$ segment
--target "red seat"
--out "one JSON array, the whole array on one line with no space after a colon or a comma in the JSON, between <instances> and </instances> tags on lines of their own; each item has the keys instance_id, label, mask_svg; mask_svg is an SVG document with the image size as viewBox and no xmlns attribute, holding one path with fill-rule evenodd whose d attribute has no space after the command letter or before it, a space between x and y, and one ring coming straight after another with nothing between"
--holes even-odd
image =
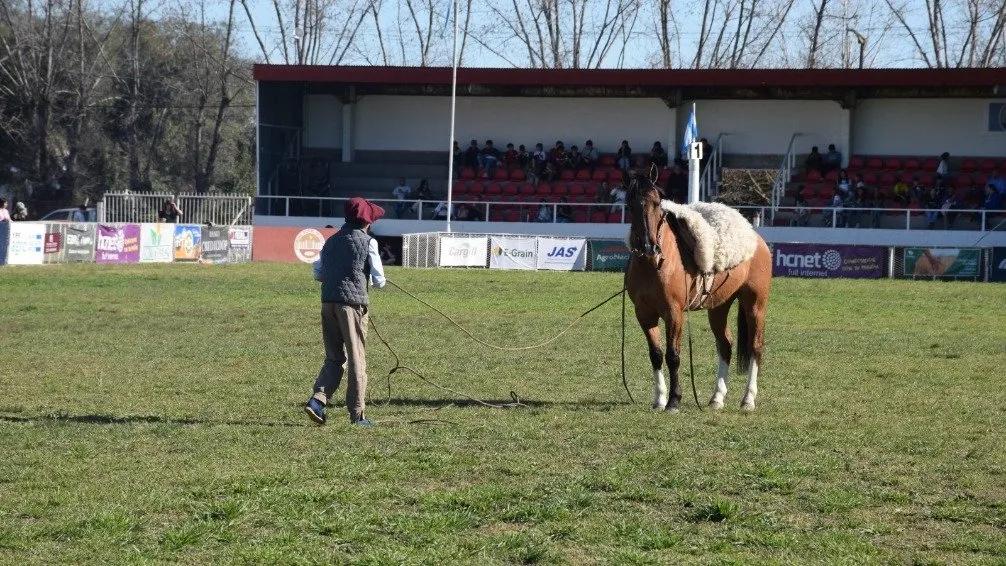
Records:
<instances>
[{"instance_id":1,"label":"red seat","mask_svg":"<svg viewBox=\"0 0 1006 566\"><path fill-rule=\"evenodd\" d=\"M798 193L806 200L810 201L808 200L815 198L817 192L814 187L810 186L806 186L806 187Z\"/></svg>"},{"instance_id":2,"label":"red seat","mask_svg":"<svg viewBox=\"0 0 1006 566\"><path fill-rule=\"evenodd\" d=\"M811 169L813 170L808 171L806 180L809 182L818 182L822 180L822 174L817 170Z\"/></svg>"},{"instance_id":3,"label":"red seat","mask_svg":"<svg viewBox=\"0 0 1006 566\"><path fill-rule=\"evenodd\" d=\"M875 173L871 172L862 172L862 178L863 182L868 185L876 185L877 181L877 177Z\"/></svg>"},{"instance_id":4,"label":"red seat","mask_svg":"<svg viewBox=\"0 0 1006 566\"><path fill-rule=\"evenodd\" d=\"M885 164L885 169L893 171L899 171L902 167L902 163L900 159L892 157L893 158L888 158Z\"/></svg>"},{"instance_id":5,"label":"red seat","mask_svg":"<svg viewBox=\"0 0 1006 566\"><path fill-rule=\"evenodd\" d=\"M568 194L572 197L581 196L585 194L585 190L583 185L579 183L573 183L568 188Z\"/></svg>"},{"instance_id":6,"label":"red seat","mask_svg":"<svg viewBox=\"0 0 1006 566\"><path fill-rule=\"evenodd\" d=\"M838 181L839 177L839 172L836 170L831 170L825 175L824 179L829 182L834 183Z\"/></svg>"},{"instance_id":7,"label":"red seat","mask_svg":"<svg viewBox=\"0 0 1006 566\"><path fill-rule=\"evenodd\" d=\"M604 170L598 169L591 175L591 179L595 181L603 181L607 180L607 172Z\"/></svg>"},{"instance_id":8,"label":"red seat","mask_svg":"<svg viewBox=\"0 0 1006 566\"><path fill-rule=\"evenodd\" d=\"M472 183L468 189L468 193L470 196L481 195L485 192L485 189L481 183Z\"/></svg>"},{"instance_id":9,"label":"red seat","mask_svg":"<svg viewBox=\"0 0 1006 566\"><path fill-rule=\"evenodd\" d=\"M504 218L506 222L520 222L520 212L513 210L509 210L504 214Z\"/></svg>"},{"instance_id":10,"label":"red seat","mask_svg":"<svg viewBox=\"0 0 1006 566\"><path fill-rule=\"evenodd\" d=\"M983 173L978 173L980 174L975 175L973 179L973 185L984 190L985 186L988 184L989 176Z\"/></svg>"},{"instance_id":11,"label":"red seat","mask_svg":"<svg viewBox=\"0 0 1006 566\"><path fill-rule=\"evenodd\" d=\"M937 159L933 158L928 158L923 161L923 170L927 172L935 172L937 168L939 163Z\"/></svg>"},{"instance_id":12,"label":"red seat","mask_svg":"<svg viewBox=\"0 0 1006 566\"><path fill-rule=\"evenodd\" d=\"M873 157L868 159L866 164L866 168L872 170L881 170L883 167L883 161L877 157Z\"/></svg>"},{"instance_id":13,"label":"red seat","mask_svg":"<svg viewBox=\"0 0 1006 566\"><path fill-rule=\"evenodd\" d=\"M528 196L532 196L535 194L536 190L533 184L529 183L523 183L520 188L520 195L524 197ZM547 186L546 182L542 184Z\"/></svg>"},{"instance_id":14,"label":"red seat","mask_svg":"<svg viewBox=\"0 0 1006 566\"><path fill-rule=\"evenodd\" d=\"M582 169L577 171L574 178L577 180L585 181L590 179L591 175L589 169Z\"/></svg>"},{"instance_id":15,"label":"red seat","mask_svg":"<svg viewBox=\"0 0 1006 566\"><path fill-rule=\"evenodd\" d=\"M526 178L523 170L519 169L514 169L510 174L509 178L514 181L522 181Z\"/></svg>"},{"instance_id":16,"label":"red seat","mask_svg":"<svg viewBox=\"0 0 1006 566\"><path fill-rule=\"evenodd\" d=\"M574 179L575 175L574 171L570 169L563 169L560 173L560 180L569 181Z\"/></svg>"},{"instance_id":17,"label":"red seat","mask_svg":"<svg viewBox=\"0 0 1006 566\"><path fill-rule=\"evenodd\" d=\"M849 167L851 169L863 169L865 161L864 157L857 155L855 155L850 158Z\"/></svg>"},{"instance_id":18,"label":"red seat","mask_svg":"<svg viewBox=\"0 0 1006 566\"><path fill-rule=\"evenodd\" d=\"M551 194L557 196L564 196L569 194L568 184L556 184L552 189Z\"/></svg>"},{"instance_id":19,"label":"red seat","mask_svg":"<svg viewBox=\"0 0 1006 566\"><path fill-rule=\"evenodd\" d=\"M495 182L490 182L485 191L485 195L501 195L503 192L503 188L501 183L493 181Z\"/></svg>"},{"instance_id":20,"label":"red seat","mask_svg":"<svg viewBox=\"0 0 1006 566\"><path fill-rule=\"evenodd\" d=\"M983 159L979 165L979 169L981 173L989 174L996 170L996 162L992 159Z\"/></svg>"},{"instance_id":21,"label":"red seat","mask_svg":"<svg viewBox=\"0 0 1006 566\"><path fill-rule=\"evenodd\" d=\"M467 194L468 190L468 182L464 181L456 181L453 185L452 191L453 195L462 195Z\"/></svg>"},{"instance_id":22,"label":"red seat","mask_svg":"<svg viewBox=\"0 0 1006 566\"><path fill-rule=\"evenodd\" d=\"M914 158L909 158L904 161L903 168L907 171L915 171L920 168L920 164L918 160Z\"/></svg>"},{"instance_id":23,"label":"red seat","mask_svg":"<svg viewBox=\"0 0 1006 566\"><path fill-rule=\"evenodd\" d=\"M660 173L658 177L658 183L662 185L666 184L666 183L671 175L671 171L668 169L663 169Z\"/></svg>"},{"instance_id":24,"label":"red seat","mask_svg":"<svg viewBox=\"0 0 1006 566\"><path fill-rule=\"evenodd\" d=\"M601 166L612 167L616 164L616 160L614 155L610 154L604 154L600 156L599 162Z\"/></svg>"},{"instance_id":25,"label":"red seat","mask_svg":"<svg viewBox=\"0 0 1006 566\"><path fill-rule=\"evenodd\" d=\"M968 158L963 161L961 168L961 172L968 173L972 173L977 170L978 164L976 160L971 158Z\"/></svg>"},{"instance_id":26,"label":"red seat","mask_svg":"<svg viewBox=\"0 0 1006 566\"><path fill-rule=\"evenodd\" d=\"M608 214L603 211L594 211L590 216L590 222L595 223L606 223Z\"/></svg>"},{"instance_id":27,"label":"red seat","mask_svg":"<svg viewBox=\"0 0 1006 566\"><path fill-rule=\"evenodd\" d=\"M576 223L584 223L588 221L588 214L586 210L581 208L575 211L572 216L572 221Z\"/></svg>"},{"instance_id":28,"label":"red seat","mask_svg":"<svg viewBox=\"0 0 1006 566\"><path fill-rule=\"evenodd\" d=\"M1000 162L998 167L998 171L1000 175L1006 176L1006 159L1005 159Z\"/></svg>"},{"instance_id":29,"label":"red seat","mask_svg":"<svg viewBox=\"0 0 1006 566\"><path fill-rule=\"evenodd\" d=\"M500 181L505 180L509 177L504 167L497 167L494 172L492 179Z\"/></svg>"},{"instance_id":30,"label":"red seat","mask_svg":"<svg viewBox=\"0 0 1006 566\"><path fill-rule=\"evenodd\" d=\"M815 193L821 198L830 201L834 194L834 190L828 186L821 186L819 190Z\"/></svg>"},{"instance_id":31,"label":"red seat","mask_svg":"<svg viewBox=\"0 0 1006 566\"><path fill-rule=\"evenodd\" d=\"M543 182L536 188L535 195L540 196L544 196L552 194L552 187L547 183Z\"/></svg>"},{"instance_id":32,"label":"red seat","mask_svg":"<svg viewBox=\"0 0 1006 566\"><path fill-rule=\"evenodd\" d=\"M591 199L593 199L596 195L598 190L599 184L592 183L584 186L584 195Z\"/></svg>"},{"instance_id":33,"label":"red seat","mask_svg":"<svg viewBox=\"0 0 1006 566\"><path fill-rule=\"evenodd\" d=\"M520 191L520 186L516 183L508 183L503 186L503 195L510 196L517 195ZM530 183L523 183L526 184Z\"/></svg>"},{"instance_id":34,"label":"red seat","mask_svg":"<svg viewBox=\"0 0 1006 566\"><path fill-rule=\"evenodd\" d=\"M459 178L463 180L471 180L475 178L475 172L469 167L464 167L461 171Z\"/></svg>"},{"instance_id":35,"label":"red seat","mask_svg":"<svg viewBox=\"0 0 1006 566\"><path fill-rule=\"evenodd\" d=\"M899 180L907 184L911 185L914 181L915 176L914 173L906 171L899 175Z\"/></svg>"},{"instance_id":36,"label":"red seat","mask_svg":"<svg viewBox=\"0 0 1006 566\"><path fill-rule=\"evenodd\" d=\"M649 166L649 160L648 156L642 155L638 155L633 158L634 165L638 168L645 168Z\"/></svg>"},{"instance_id":37,"label":"red seat","mask_svg":"<svg viewBox=\"0 0 1006 566\"><path fill-rule=\"evenodd\" d=\"M935 175L931 172L926 172L919 175L918 179L918 183L924 187L928 187L934 185L935 181Z\"/></svg>"},{"instance_id":38,"label":"red seat","mask_svg":"<svg viewBox=\"0 0 1006 566\"><path fill-rule=\"evenodd\" d=\"M615 210L617 211L610 212L607 217L607 223L622 223L622 212L619 210Z\"/></svg>"},{"instance_id":39,"label":"red seat","mask_svg":"<svg viewBox=\"0 0 1006 566\"><path fill-rule=\"evenodd\" d=\"M607 181L611 184L620 183L622 179L623 175L621 170L616 169L611 172Z\"/></svg>"},{"instance_id":40,"label":"red seat","mask_svg":"<svg viewBox=\"0 0 1006 566\"><path fill-rule=\"evenodd\" d=\"M894 173L889 171L884 171L881 175L879 179L879 184L882 186L890 186L895 184L897 179Z\"/></svg>"}]
</instances>

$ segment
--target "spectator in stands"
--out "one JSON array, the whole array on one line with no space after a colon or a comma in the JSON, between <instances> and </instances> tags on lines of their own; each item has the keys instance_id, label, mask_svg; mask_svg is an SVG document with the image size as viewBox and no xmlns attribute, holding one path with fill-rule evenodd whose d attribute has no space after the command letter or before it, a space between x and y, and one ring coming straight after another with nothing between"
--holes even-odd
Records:
<instances>
[{"instance_id":1,"label":"spectator in stands","mask_svg":"<svg viewBox=\"0 0 1006 566\"><path fill-rule=\"evenodd\" d=\"M948 229L952 227L956 220L957 214L956 210L964 208L965 204L958 194L951 193L946 196L941 205L940 215L941 215L944 221L944 229Z\"/></svg>"},{"instance_id":2,"label":"spectator in stands","mask_svg":"<svg viewBox=\"0 0 1006 566\"><path fill-rule=\"evenodd\" d=\"M841 168L842 159L842 155L836 148L835 144L829 144L828 148L828 152L824 157L822 168L822 172L826 172L832 170L836 170Z\"/></svg>"},{"instance_id":3,"label":"spectator in stands","mask_svg":"<svg viewBox=\"0 0 1006 566\"><path fill-rule=\"evenodd\" d=\"M531 161L531 154L526 150L525 145L521 144L518 149L517 156L518 165L522 171L526 171Z\"/></svg>"},{"instance_id":4,"label":"spectator in stands","mask_svg":"<svg viewBox=\"0 0 1006 566\"><path fill-rule=\"evenodd\" d=\"M908 184L901 180L900 180L893 186L893 193L896 200L900 203L906 205L910 202Z\"/></svg>"},{"instance_id":5,"label":"spectator in stands","mask_svg":"<svg viewBox=\"0 0 1006 566\"><path fill-rule=\"evenodd\" d=\"M651 148L649 156L651 163L660 168L666 168L668 164L668 157L666 152L663 148L660 141L656 141Z\"/></svg>"},{"instance_id":6,"label":"spectator in stands","mask_svg":"<svg viewBox=\"0 0 1006 566\"><path fill-rule=\"evenodd\" d=\"M1006 178L994 172L988 180L988 184L992 185L998 193L1006 198Z\"/></svg>"},{"instance_id":7,"label":"spectator in stands","mask_svg":"<svg viewBox=\"0 0 1006 566\"><path fill-rule=\"evenodd\" d=\"M543 144L539 142L536 144L534 153L532 155L529 169L527 172L527 176L531 179L534 184L538 184L543 176L548 159L548 155L543 148Z\"/></svg>"},{"instance_id":8,"label":"spectator in stands","mask_svg":"<svg viewBox=\"0 0 1006 566\"><path fill-rule=\"evenodd\" d=\"M616 153L616 162L618 167L623 170L627 170L631 165L631 149L627 140L623 140L620 145Z\"/></svg>"},{"instance_id":9,"label":"spectator in stands","mask_svg":"<svg viewBox=\"0 0 1006 566\"><path fill-rule=\"evenodd\" d=\"M833 225L836 227L842 227L844 223L844 214L843 209L844 201L841 193L836 192L833 196L830 209L826 209L823 214L823 222L825 227L830 227Z\"/></svg>"},{"instance_id":10,"label":"spectator in stands","mask_svg":"<svg viewBox=\"0 0 1006 566\"><path fill-rule=\"evenodd\" d=\"M556 217L555 219L557 223L572 223L572 211L571 207L568 203L568 198L562 195L560 202L557 206Z\"/></svg>"},{"instance_id":11,"label":"spectator in stands","mask_svg":"<svg viewBox=\"0 0 1006 566\"><path fill-rule=\"evenodd\" d=\"M468 219L471 221L485 221L486 217L485 212L485 205L482 203L483 199L482 195L475 195L474 199L475 203L468 206Z\"/></svg>"},{"instance_id":12,"label":"spectator in stands","mask_svg":"<svg viewBox=\"0 0 1006 566\"><path fill-rule=\"evenodd\" d=\"M707 139L703 137L699 140L703 147L703 151L702 158L700 161L700 173L705 167L709 160L711 159L714 149Z\"/></svg>"},{"instance_id":13,"label":"spectator in stands","mask_svg":"<svg viewBox=\"0 0 1006 566\"><path fill-rule=\"evenodd\" d=\"M852 185L848 175L847 171L843 169L840 171L838 180L836 188L840 191L847 196L851 193Z\"/></svg>"},{"instance_id":14,"label":"spectator in stands","mask_svg":"<svg viewBox=\"0 0 1006 566\"><path fill-rule=\"evenodd\" d=\"M607 204L610 200L610 188L607 181L601 181L601 182L595 194L595 204ZM599 206L590 210L595 211L602 211L607 207L601 207Z\"/></svg>"},{"instance_id":15,"label":"spectator in stands","mask_svg":"<svg viewBox=\"0 0 1006 566\"><path fill-rule=\"evenodd\" d=\"M805 160L804 166L805 174L813 170L820 172L823 167L823 158L819 151L818 146L813 146L810 153Z\"/></svg>"},{"instance_id":16,"label":"spectator in stands","mask_svg":"<svg viewBox=\"0 0 1006 566\"><path fill-rule=\"evenodd\" d=\"M572 144L568 157L568 166L576 172L586 167L583 157L583 155L579 150L578 146Z\"/></svg>"},{"instance_id":17,"label":"spectator in stands","mask_svg":"<svg viewBox=\"0 0 1006 566\"><path fill-rule=\"evenodd\" d=\"M455 220L462 221L468 221L472 220L471 213L471 207L466 203L462 202L455 205Z\"/></svg>"},{"instance_id":18,"label":"spectator in stands","mask_svg":"<svg viewBox=\"0 0 1006 566\"><path fill-rule=\"evenodd\" d=\"M559 174L559 169L555 162L549 160L544 163L543 169L541 174L541 178L550 183L554 181Z\"/></svg>"},{"instance_id":19,"label":"spectator in stands","mask_svg":"<svg viewBox=\"0 0 1006 566\"><path fill-rule=\"evenodd\" d=\"M936 175L939 180L945 180L949 178L950 171L949 160L950 154L947 152L943 152L940 157L940 161L936 170Z\"/></svg>"},{"instance_id":20,"label":"spectator in stands","mask_svg":"<svg viewBox=\"0 0 1006 566\"><path fill-rule=\"evenodd\" d=\"M158 213L158 222L177 223L183 217L183 213L176 205L173 201L167 200L164 204L162 208Z\"/></svg>"},{"instance_id":21,"label":"spectator in stands","mask_svg":"<svg viewBox=\"0 0 1006 566\"><path fill-rule=\"evenodd\" d=\"M599 155L597 150L594 146L593 141L588 139L585 143L582 153L586 166L593 175L599 160Z\"/></svg>"},{"instance_id":22,"label":"spectator in stands","mask_svg":"<svg viewBox=\"0 0 1006 566\"><path fill-rule=\"evenodd\" d=\"M844 208L845 212L844 225L851 228L859 228L862 211L859 209L863 207L863 203L865 196L861 184L854 189L850 190L848 195L844 200Z\"/></svg>"},{"instance_id":23,"label":"spectator in stands","mask_svg":"<svg viewBox=\"0 0 1006 566\"><path fill-rule=\"evenodd\" d=\"M927 192L925 188L921 186L920 181L915 181L911 191L911 197L915 202L922 203L927 196Z\"/></svg>"},{"instance_id":24,"label":"spectator in stands","mask_svg":"<svg viewBox=\"0 0 1006 566\"><path fill-rule=\"evenodd\" d=\"M390 246L390 244L386 242L381 246L380 253L380 257L383 265L394 265L397 261L397 257L394 253Z\"/></svg>"},{"instance_id":25,"label":"spectator in stands","mask_svg":"<svg viewBox=\"0 0 1006 566\"><path fill-rule=\"evenodd\" d=\"M612 204L611 208L611 212L616 212L621 211L626 201L627 190L625 185L625 181L627 177L623 177L623 182L611 189L609 193Z\"/></svg>"},{"instance_id":26,"label":"spectator in stands","mask_svg":"<svg viewBox=\"0 0 1006 566\"><path fill-rule=\"evenodd\" d=\"M552 212L552 207L548 205L545 198L541 198L536 218L536 222L543 223L549 223L553 221Z\"/></svg>"},{"instance_id":27,"label":"spectator in stands","mask_svg":"<svg viewBox=\"0 0 1006 566\"><path fill-rule=\"evenodd\" d=\"M433 212L432 218L435 220L446 220L448 207L446 201L441 201L437 203L437 204Z\"/></svg>"},{"instance_id":28,"label":"spectator in stands","mask_svg":"<svg viewBox=\"0 0 1006 566\"><path fill-rule=\"evenodd\" d=\"M810 215L806 199L798 193L795 205L795 214L790 222L790 226L805 227L809 225ZM799 185L798 191L803 191L803 185Z\"/></svg>"},{"instance_id":29,"label":"spectator in stands","mask_svg":"<svg viewBox=\"0 0 1006 566\"><path fill-rule=\"evenodd\" d=\"M470 144L465 153L464 161L464 165L471 168L474 172L478 173L479 161L479 157L481 152L477 140L473 139Z\"/></svg>"},{"instance_id":30,"label":"spectator in stands","mask_svg":"<svg viewBox=\"0 0 1006 566\"><path fill-rule=\"evenodd\" d=\"M884 208L883 196L877 187L873 187L867 190L868 197L866 203L866 207L871 208L870 215L871 220L870 225L871 228L879 228L882 211L880 209Z\"/></svg>"},{"instance_id":31,"label":"spectator in stands","mask_svg":"<svg viewBox=\"0 0 1006 566\"><path fill-rule=\"evenodd\" d=\"M519 166L518 152L514 149L514 145L511 143L507 143L502 159L508 178Z\"/></svg>"},{"instance_id":32,"label":"spectator in stands","mask_svg":"<svg viewBox=\"0 0 1006 566\"><path fill-rule=\"evenodd\" d=\"M984 198L978 210L993 211L1003 210L1004 206L1003 196L992 183L988 183L985 188ZM976 222L980 222L980 215L976 212L973 216L973 220ZM990 227L986 226L986 230Z\"/></svg>"},{"instance_id":33,"label":"spectator in stands","mask_svg":"<svg viewBox=\"0 0 1006 566\"><path fill-rule=\"evenodd\" d=\"M465 154L460 148L458 142L455 140L453 143L453 165L454 169L453 174L456 179L459 175L461 168L464 164L464 158Z\"/></svg>"},{"instance_id":34,"label":"spectator in stands","mask_svg":"<svg viewBox=\"0 0 1006 566\"><path fill-rule=\"evenodd\" d=\"M87 208L86 204L81 204L71 217L71 221L81 223L87 222Z\"/></svg>"},{"instance_id":35,"label":"spectator in stands","mask_svg":"<svg viewBox=\"0 0 1006 566\"><path fill-rule=\"evenodd\" d=\"M554 165L557 172L569 166L568 156L563 143L561 140L556 142L555 146L549 153L549 161Z\"/></svg>"},{"instance_id":36,"label":"spectator in stands","mask_svg":"<svg viewBox=\"0 0 1006 566\"><path fill-rule=\"evenodd\" d=\"M424 204L430 204L421 202L423 201L433 201L435 197L432 193L429 187L429 181L426 179L421 179L417 188L413 196L416 200L412 207L413 212L416 212L421 217L421 209Z\"/></svg>"},{"instance_id":37,"label":"spectator in stands","mask_svg":"<svg viewBox=\"0 0 1006 566\"><path fill-rule=\"evenodd\" d=\"M671 199L680 204L686 204L688 197L688 178L687 171L684 169L681 158L674 159L674 165L668 178L666 186L666 193Z\"/></svg>"},{"instance_id":38,"label":"spectator in stands","mask_svg":"<svg viewBox=\"0 0 1006 566\"><path fill-rule=\"evenodd\" d=\"M931 187L923 203L923 207L926 209L925 213L928 223L928 227L933 230L942 204L941 196L936 187Z\"/></svg>"},{"instance_id":39,"label":"spectator in stands","mask_svg":"<svg viewBox=\"0 0 1006 566\"><path fill-rule=\"evenodd\" d=\"M479 158L480 165L484 171L483 178L491 178L494 174L500 158L500 152L493 145L492 140L487 140L485 147L482 148Z\"/></svg>"},{"instance_id":40,"label":"spectator in stands","mask_svg":"<svg viewBox=\"0 0 1006 566\"><path fill-rule=\"evenodd\" d=\"M396 214L398 218L402 218L408 207L404 200L412 198L412 189L406 182L404 178L400 178L397 186L393 190L393 196L400 202L396 204Z\"/></svg>"},{"instance_id":41,"label":"spectator in stands","mask_svg":"<svg viewBox=\"0 0 1006 566\"><path fill-rule=\"evenodd\" d=\"M0 222L11 222L11 217L8 208L8 203L7 199L0 198Z\"/></svg>"},{"instance_id":42,"label":"spectator in stands","mask_svg":"<svg viewBox=\"0 0 1006 566\"><path fill-rule=\"evenodd\" d=\"M14 213L12 214L11 219L14 221L28 221L28 211L26 205L22 202L18 201L15 205Z\"/></svg>"}]
</instances>

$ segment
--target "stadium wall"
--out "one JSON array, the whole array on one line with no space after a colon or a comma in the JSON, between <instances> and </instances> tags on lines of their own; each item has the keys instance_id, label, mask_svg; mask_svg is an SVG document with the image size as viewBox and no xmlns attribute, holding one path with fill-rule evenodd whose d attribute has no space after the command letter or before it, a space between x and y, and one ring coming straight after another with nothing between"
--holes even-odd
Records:
<instances>
[{"instance_id":1,"label":"stadium wall","mask_svg":"<svg viewBox=\"0 0 1006 566\"><path fill-rule=\"evenodd\" d=\"M855 154L870 155L894 155L937 156L946 150L955 156L970 156L993 157L1002 156L1006 148L1006 131L989 132L989 103L1004 102L999 99L868 99L861 102L853 113L852 144Z\"/></svg>"}]
</instances>

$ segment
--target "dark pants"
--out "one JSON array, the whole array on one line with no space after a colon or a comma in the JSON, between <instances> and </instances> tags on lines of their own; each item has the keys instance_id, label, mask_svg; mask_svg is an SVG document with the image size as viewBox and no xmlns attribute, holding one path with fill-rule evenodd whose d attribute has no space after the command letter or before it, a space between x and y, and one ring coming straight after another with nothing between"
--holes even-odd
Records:
<instances>
[{"instance_id":1,"label":"dark pants","mask_svg":"<svg viewBox=\"0 0 1006 566\"><path fill-rule=\"evenodd\" d=\"M367 388L365 340L368 322L368 308L364 306L335 303L322 303L321 316L323 341L326 354L326 358L314 385L314 397L326 404L329 396L337 390L344 374L348 370L348 376L346 394L346 405L351 422L363 418L365 409L365 399Z\"/></svg>"}]
</instances>

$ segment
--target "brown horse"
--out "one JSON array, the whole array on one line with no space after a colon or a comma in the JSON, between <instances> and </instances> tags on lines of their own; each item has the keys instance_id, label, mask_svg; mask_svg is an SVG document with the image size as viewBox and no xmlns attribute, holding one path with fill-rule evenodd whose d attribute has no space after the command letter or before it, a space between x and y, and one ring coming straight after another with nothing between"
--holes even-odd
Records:
<instances>
[{"instance_id":1,"label":"brown horse","mask_svg":"<svg viewBox=\"0 0 1006 566\"><path fill-rule=\"evenodd\" d=\"M732 354L732 342L728 325L728 314L734 300L739 299L740 307L737 319L737 353L738 373L748 372L747 388L741 403L742 410L754 410L757 391L757 378L762 359L765 314L771 283L771 253L763 239L752 231L748 238L756 238L753 255L732 268L703 277L699 270L693 253L695 245L694 235L687 231L681 219L661 207L662 193L651 180L636 175L630 183L627 205L631 216L629 244L633 253L626 274L626 289L634 305L637 319L647 337L654 381L653 408L678 412L682 395L679 378L680 352L683 317L685 310L708 310L709 323L715 337L719 362L715 389L708 406L721 409L727 392L727 380ZM666 361L670 377L670 399L661 369L665 358L661 350L659 319L665 320L667 346Z\"/></svg>"}]
</instances>

